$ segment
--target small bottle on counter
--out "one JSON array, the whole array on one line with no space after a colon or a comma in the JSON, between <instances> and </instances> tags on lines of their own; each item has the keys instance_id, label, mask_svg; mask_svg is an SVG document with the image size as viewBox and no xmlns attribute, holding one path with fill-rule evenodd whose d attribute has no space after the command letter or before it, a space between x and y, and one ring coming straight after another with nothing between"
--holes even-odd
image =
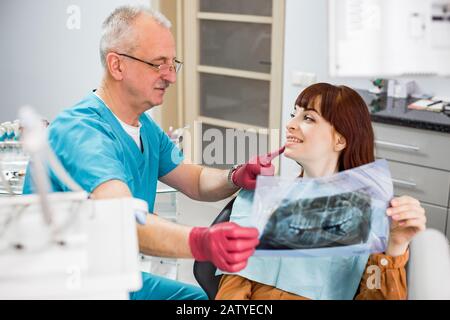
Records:
<instances>
[{"instance_id":1,"label":"small bottle on counter","mask_svg":"<svg viewBox=\"0 0 450 320\"><path fill-rule=\"evenodd\" d=\"M9 141L13 140L14 136L14 131L12 127L12 123L10 122L3 122L1 126L3 127L6 132L6 136L4 141Z\"/></svg>"},{"instance_id":2,"label":"small bottle on counter","mask_svg":"<svg viewBox=\"0 0 450 320\"><path fill-rule=\"evenodd\" d=\"M0 142L6 141L7 135L6 128L2 125L0 125Z\"/></svg>"},{"instance_id":3,"label":"small bottle on counter","mask_svg":"<svg viewBox=\"0 0 450 320\"><path fill-rule=\"evenodd\" d=\"M14 133L14 139L15 141L19 141L21 137L21 125L19 120L15 120L12 124L12 128Z\"/></svg>"}]
</instances>

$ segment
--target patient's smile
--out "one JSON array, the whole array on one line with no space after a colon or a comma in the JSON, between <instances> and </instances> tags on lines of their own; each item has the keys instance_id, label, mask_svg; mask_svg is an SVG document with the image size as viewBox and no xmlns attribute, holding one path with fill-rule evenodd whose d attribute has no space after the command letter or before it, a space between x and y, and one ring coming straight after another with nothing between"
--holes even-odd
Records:
<instances>
[{"instance_id":1,"label":"patient's smile","mask_svg":"<svg viewBox=\"0 0 450 320\"><path fill-rule=\"evenodd\" d=\"M287 143L286 145L290 144L294 144L303 143L303 140L300 139L294 136L290 135L288 136L287 137Z\"/></svg>"}]
</instances>

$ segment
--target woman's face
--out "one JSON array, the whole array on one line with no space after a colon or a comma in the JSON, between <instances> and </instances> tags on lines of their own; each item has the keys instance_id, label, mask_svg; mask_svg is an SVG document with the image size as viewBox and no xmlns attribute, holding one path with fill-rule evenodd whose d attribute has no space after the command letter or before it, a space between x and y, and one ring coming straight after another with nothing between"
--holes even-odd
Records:
<instances>
[{"instance_id":1,"label":"woman's face","mask_svg":"<svg viewBox=\"0 0 450 320\"><path fill-rule=\"evenodd\" d=\"M337 134L332 125L323 118L320 113L320 104L320 99L316 99L316 108L310 107L306 109L296 106L295 110L291 115L291 119L287 125L287 136L285 156L301 164L302 166L313 167L320 163L327 162L335 158L337 163L340 151L336 146Z\"/></svg>"}]
</instances>

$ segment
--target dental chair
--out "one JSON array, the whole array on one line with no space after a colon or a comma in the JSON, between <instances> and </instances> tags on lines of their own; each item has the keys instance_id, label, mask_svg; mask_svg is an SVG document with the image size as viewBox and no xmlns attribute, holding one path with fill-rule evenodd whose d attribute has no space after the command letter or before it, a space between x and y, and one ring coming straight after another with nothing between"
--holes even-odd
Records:
<instances>
[{"instance_id":1,"label":"dental chair","mask_svg":"<svg viewBox=\"0 0 450 320\"><path fill-rule=\"evenodd\" d=\"M208 262L203 262L195 261L193 269L194 276L197 281L201 287L207 294L210 300L214 300L217 293L221 276L216 276L215 274L217 269L212 263ZM224 222L229 222L235 198L233 198L224 208L215 219L212 224L213 225Z\"/></svg>"},{"instance_id":2,"label":"dental chair","mask_svg":"<svg viewBox=\"0 0 450 320\"><path fill-rule=\"evenodd\" d=\"M450 247L447 238L440 231L433 229L428 229L415 237L410 245L410 258L407 269L408 295L408 300L450 300Z\"/></svg>"}]
</instances>

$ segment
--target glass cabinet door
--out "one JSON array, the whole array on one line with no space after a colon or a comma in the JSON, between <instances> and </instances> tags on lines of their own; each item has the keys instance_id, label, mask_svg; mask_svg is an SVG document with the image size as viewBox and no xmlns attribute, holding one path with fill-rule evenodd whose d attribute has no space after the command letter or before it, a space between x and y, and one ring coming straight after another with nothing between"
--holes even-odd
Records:
<instances>
[{"instance_id":1,"label":"glass cabinet door","mask_svg":"<svg viewBox=\"0 0 450 320\"><path fill-rule=\"evenodd\" d=\"M281 122L281 95L284 1L262 0L196 0L193 8L187 10L186 15L185 35L186 57L186 118L192 126L196 121L202 123L201 135L202 139L201 145L204 151L208 144L203 143L208 130L215 127L219 130L235 129L238 135L249 129L267 132L267 129L279 129ZM269 145L274 145L273 136L265 134L262 140L269 141ZM204 159L197 159L198 162L208 164ZM233 163L223 165L232 167Z\"/></svg>"},{"instance_id":2,"label":"glass cabinet door","mask_svg":"<svg viewBox=\"0 0 450 320\"><path fill-rule=\"evenodd\" d=\"M227 13L232 14L252 15L259 16L272 16L272 0L200 0L200 11L205 12Z\"/></svg>"},{"instance_id":3,"label":"glass cabinet door","mask_svg":"<svg viewBox=\"0 0 450 320\"><path fill-rule=\"evenodd\" d=\"M200 22L200 64L202 65L244 70L270 74L271 68L271 25L235 22L205 20Z\"/></svg>"},{"instance_id":4,"label":"glass cabinet door","mask_svg":"<svg viewBox=\"0 0 450 320\"><path fill-rule=\"evenodd\" d=\"M268 127L269 123L269 111L270 83L265 81L218 75L204 73L200 75L200 105L201 109L200 114L205 117L214 118L235 122L242 122L253 126L264 127Z\"/></svg>"}]
</instances>

